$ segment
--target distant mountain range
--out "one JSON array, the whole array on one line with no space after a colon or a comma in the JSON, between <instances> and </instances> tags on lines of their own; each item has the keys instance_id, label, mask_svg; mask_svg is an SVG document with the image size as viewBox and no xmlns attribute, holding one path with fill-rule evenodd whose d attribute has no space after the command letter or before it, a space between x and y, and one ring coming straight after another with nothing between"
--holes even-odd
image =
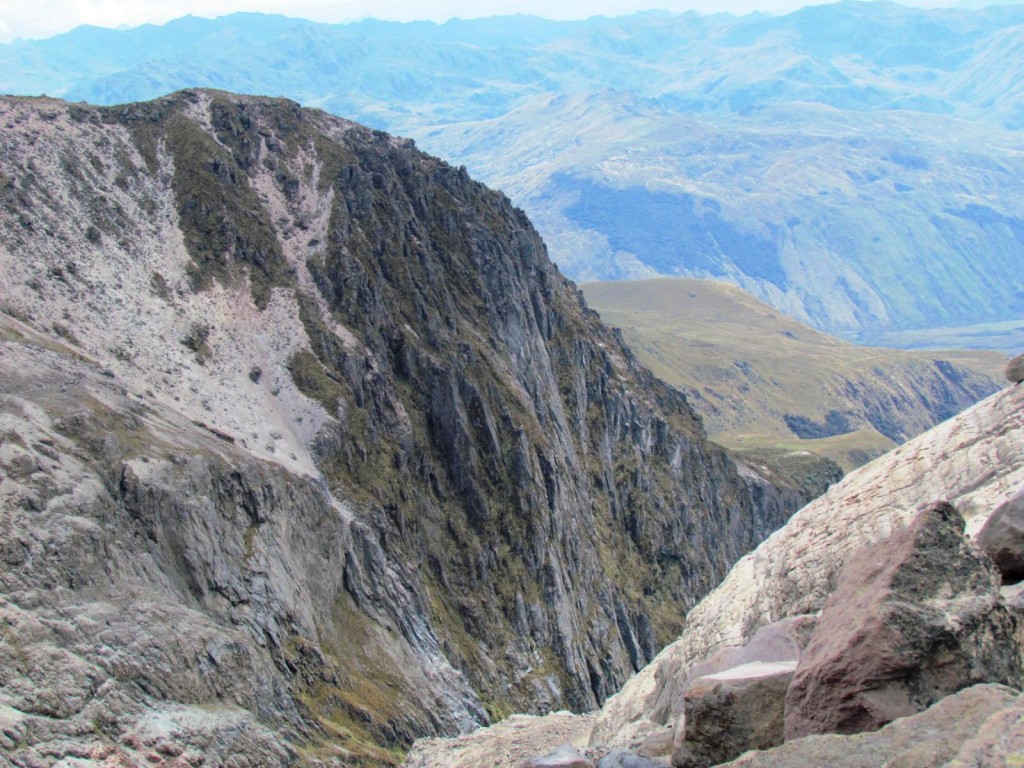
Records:
<instances>
[{"instance_id":1,"label":"distant mountain range","mask_svg":"<svg viewBox=\"0 0 1024 768\"><path fill-rule=\"evenodd\" d=\"M954 343L1014 350L1024 344L1024 121L1024 6L999 6L978 11L911 9L887 3L842 2L778 17L649 13L576 22L554 22L523 16L435 24L370 22L332 26L278 16L238 14L211 21L192 17L121 32L84 27L51 39L0 45L0 90L109 104L148 98L191 85L280 95L407 136L507 192L537 223L557 264L573 279L611 279L661 275L715 277L735 282L771 304L817 327L864 341L884 340L910 346Z\"/></svg>"}]
</instances>

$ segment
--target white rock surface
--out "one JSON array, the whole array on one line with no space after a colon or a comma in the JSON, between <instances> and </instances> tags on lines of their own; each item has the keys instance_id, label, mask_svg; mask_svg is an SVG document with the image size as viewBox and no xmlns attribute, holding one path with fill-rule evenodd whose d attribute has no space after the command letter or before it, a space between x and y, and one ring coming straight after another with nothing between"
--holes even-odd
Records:
<instances>
[{"instance_id":1,"label":"white rock surface","mask_svg":"<svg viewBox=\"0 0 1024 768\"><path fill-rule=\"evenodd\" d=\"M0 296L0 306L7 312L27 318L62 318L60 325L74 332L65 342L79 353L101 362L125 385L150 392L158 402L184 414L203 414L203 422L235 438L238 445L254 456L311 477L318 474L309 447L322 424L335 417L297 389L284 364L296 350L310 349L292 291L277 288L266 310L260 311L246 292L214 284L199 293L190 289L187 267L192 263L184 244L171 183L173 169L169 164L153 177L142 173L129 184L112 181L127 162L142 168L145 164L126 128L74 120L59 101L22 99L0 101L0 123L20 126L6 134L2 160L16 166L18 157L49 193L61 215L48 218L50 250L24 259L15 230L0 229L0 272L9 285L19 287ZM332 194L327 188L318 196L305 188L299 215L309 230L302 239L292 236L293 221L286 213L272 182L272 170L257 164L252 170L254 188L270 210L285 253L302 288L313 284L306 262L306 238L323 240ZM79 172L97 177L93 183L109 192L108 207L121 211L123 224L117 240L107 235L90 245L82 236L83 223L95 218L67 167L71 156L76 158ZM210 354L202 365L181 341L197 323L208 325ZM325 312L324 317L341 339L354 338ZM211 95L203 92L192 111L204 116ZM248 377L254 365L264 372L258 383ZM154 275L159 275L167 289L163 295L155 288ZM77 155L90 146L88 162ZM22 284L36 286L35 290L20 290Z\"/></svg>"},{"instance_id":2,"label":"white rock surface","mask_svg":"<svg viewBox=\"0 0 1024 768\"><path fill-rule=\"evenodd\" d=\"M721 585L691 611L683 634L605 703L591 738L591 745L605 747L622 745L651 725L655 702L666 698L665 686L681 686L683 681L663 673L666 668L685 669L724 648L743 645L759 627L791 615L818 612L835 586L838 574L849 555L861 547L883 539L927 505L941 499L950 501L964 514L968 536L976 534L994 509L1024 486L1024 387L1009 387L853 473L796 514L789 522L736 565Z\"/></svg>"},{"instance_id":3,"label":"white rock surface","mask_svg":"<svg viewBox=\"0 0 1024 768\"><path fill-rule=\"evenodd\" d=\"M583 748L594 721L595 715L577 715L566 712L558 712L542 717L523 715L514 715L492 726L450 739L421 739L415 743L404 764L405 768L478 768L483 765L492 768L515 768L525 759L549 752L567 743Z\"/></svg>"},{"instance_id":4,"label":"white rock surface","mask_svg":"<svg viewBox=\"0 0 1024 768\"><path fill-rule=\"evenodd\" d=\"M704 676L708 680L723 681L746 680L772 676L795 671L798 662L792 661L784 662L753 662L725 670L721 672Z\"/></svg>"}]
</instances>

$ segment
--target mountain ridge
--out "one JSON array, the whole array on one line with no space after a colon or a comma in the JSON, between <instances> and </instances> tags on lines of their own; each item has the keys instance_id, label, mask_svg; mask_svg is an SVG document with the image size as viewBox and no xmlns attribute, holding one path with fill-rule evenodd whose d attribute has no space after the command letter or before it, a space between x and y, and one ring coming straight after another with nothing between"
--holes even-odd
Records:
<instances>
[{"instance_id":1,"label":"mountain ridge","mask_svg":"<svg viewBox=\"0 0 1024 768\"><path fill-rule=\"evenodd\" d=\"M151 28L137 34L164 36L144 63L118 62L118 44L54 59L44 43L0 48L1 90L59 90L66 97L110 104L147 98L191 85L276 93L413 138L511 195L537 222L557 262L570 277L581 280L676 275L727 279L795 317L824 330L879 345L886 338L913 345L921 338L1013 351L1024 337L1019 321L1024 291L1016 266L1024 254L1020 233L1022 95L1013 33L1024 21L1018 6L977 11L912 9L882 4L834 4L776 17L642 15L560 23L514 17L433 25L368 22L341 26L250 18L195 22L210 32L181 39L172 29ZM109 33L122 42L137 33ZM968 334L943 330L970 326Z\"/></svg>"}]
</instances>

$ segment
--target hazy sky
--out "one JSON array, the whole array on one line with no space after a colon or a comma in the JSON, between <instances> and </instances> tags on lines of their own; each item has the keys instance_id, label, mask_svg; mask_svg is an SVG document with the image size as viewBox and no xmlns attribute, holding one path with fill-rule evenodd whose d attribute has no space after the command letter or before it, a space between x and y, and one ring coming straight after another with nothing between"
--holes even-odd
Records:
<instances>
[{"instance_id":1,"label":"hazy sky","mask_svg":"<svg viewBox=\"0 0 1024 768\"><path fill-rule=\"evenodd\" d=\"M111 27L149 23L159 24L189 14L211 18L237 11L271 12L328 22L351 21L368 16L398 20L427 19L443 21L454 16L466 18L515 13L530 13L550 18L577 19L597 15L618 15L653 8L661 8L674 11L695 10L706 12L726 11L742 14L758 10L774 13L784 13L816 2L805 0L564 0L557 2L549 0L0 0L0 42L7 42L17 37L42 38L65 32L81 24ZM912 0L904 4L933 4L925 0Z\"/></svg>"}]
</instances>

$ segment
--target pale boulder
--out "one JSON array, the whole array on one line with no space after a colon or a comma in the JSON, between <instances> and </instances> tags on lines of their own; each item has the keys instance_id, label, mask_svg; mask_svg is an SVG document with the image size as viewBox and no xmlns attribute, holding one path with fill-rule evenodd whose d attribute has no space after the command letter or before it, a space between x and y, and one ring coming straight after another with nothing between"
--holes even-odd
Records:
<instances>
[{"instance_id":1,"label":"pale boulder","mask_svg":"<svg viewBox=\"0 0 1024 768\"><path fill-rule=\"evenodd\" d=\"M998 685L983 684L966 689L944 699L922 713L895 721L878 731L849 735L818 735L793 740L770 750L749 752L718 768L877 768L883 766L906 768L994 768L1001 765L1013 765L1008 762L965 762L973 755L995 754L1003 748L995 743L1003 736L990 726L1003 722L998 718L1007 716L1020 726L1021 704L1017 691ZM1020 738L1018 729L1013 738Z\"/></svg>"},{"instance_id":2,"label":"pale boulder","mask_svg":"<svg viewBox=\"0 0 1024 768\"><path fill-rule=\"evenodd\" d=\"M570 744L566 744L545 755L526 759L519 764L519 768L595 768L594 763L585 757L574 747Z\"/></svg>"}]
</instances>

